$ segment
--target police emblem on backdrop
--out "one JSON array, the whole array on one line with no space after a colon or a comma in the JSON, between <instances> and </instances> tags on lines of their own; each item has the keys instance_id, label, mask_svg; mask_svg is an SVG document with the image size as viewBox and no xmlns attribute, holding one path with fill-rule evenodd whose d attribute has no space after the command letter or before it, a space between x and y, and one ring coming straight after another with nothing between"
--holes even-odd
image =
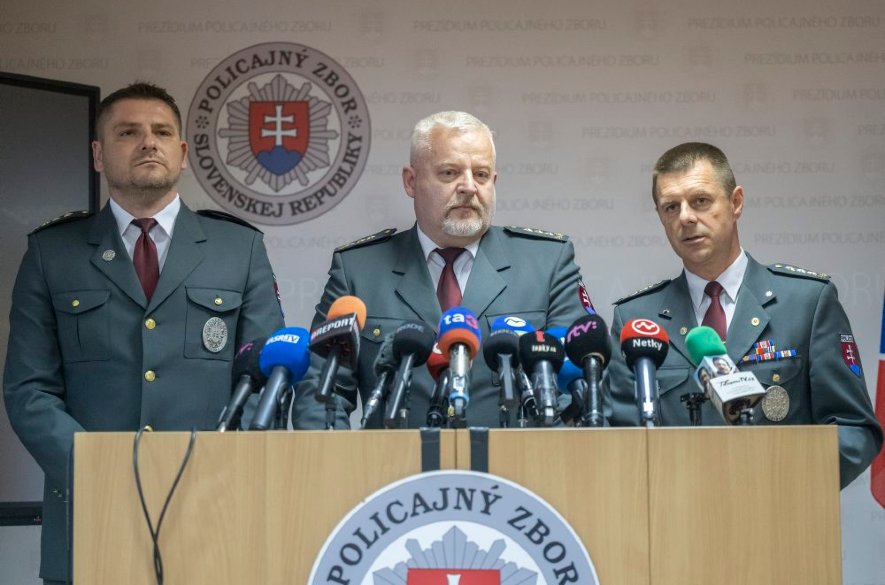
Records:
<instances>
[{"instance_id":1,"label":"police emblem on backdrop","mask_svg":"<svg viewBox=\"0 0 885 585\"><path fill-rule=\"evenodd\" d=\"M193 98L188 113L186 136L190 144L190 162L197 180L212 199L232 214L258 224L287 225L309 220L323 214L345 198L358 181L368 158L371 134L368 108L361 92L348 72L324 53L300 44L279 42L255 45L223 59L205 78Z\"/></svg>"},{"instance_id":2,"label":"police emblem on backdrop","mask_svg":"<svg viewBox=\"0 0 885 585\"><path fill-rule=\"evenodd\" d=\"M349 583L356 585L534 585L561 583L599 584L596 572L584 546L573 530L551 506L521 486L490 474L461 471L438 471L411 476L383 488L359 504L334 530L324 545L310 575L308 584Z\"/></svg>"}]
</instances>

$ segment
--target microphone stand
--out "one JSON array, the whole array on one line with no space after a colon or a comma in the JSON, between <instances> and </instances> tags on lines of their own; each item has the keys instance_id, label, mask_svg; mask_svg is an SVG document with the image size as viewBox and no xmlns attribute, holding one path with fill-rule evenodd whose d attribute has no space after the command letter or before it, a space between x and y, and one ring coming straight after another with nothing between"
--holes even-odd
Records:
<instances>
[{"instance_id":1,"label":"microphone stand","mask_svg":"<svg viewBox=\"0 0 885 585\"><path fill-rule=\"evenodd\" d=\"M702 426L702 414L701 407L706 400L706 395L702 392L690 392L680 396L680 401L684 403L689 412L690 424L692 426Z\"/></svg>"}]
</instances>

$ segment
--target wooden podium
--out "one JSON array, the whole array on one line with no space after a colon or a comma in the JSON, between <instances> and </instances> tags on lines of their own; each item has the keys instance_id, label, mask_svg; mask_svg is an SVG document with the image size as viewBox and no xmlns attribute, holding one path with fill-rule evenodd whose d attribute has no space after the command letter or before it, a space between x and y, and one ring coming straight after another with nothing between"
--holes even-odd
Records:
<instances>
[{"instance_id":1,"label":"wooden podium","mask_svg":"<svg viewBox=\"0 0 885 585\"><path fill-rule=\"evenodd\" d=\"M735 428L491 430L483 441L489 472L517 482L551 503L567 520L587 547L602 585L769 584L838 585L841 581L838 455L835 427L767 427ZM428 448L418 431L316 432L198 433L193 453L164 519L160 540L167 585L304 584L328 534L357 504L379 488L420 471ZM74 583L149 585L155 584L150 537L136 491L132 465L133 433L81 433L75 437ZM154 525L186 450L190 433L146 433L142 438L139 459L146 501ZM441 469L472 469L477 446L466 430L440 432L433 450Z\"/></svg>"}]
</instances>

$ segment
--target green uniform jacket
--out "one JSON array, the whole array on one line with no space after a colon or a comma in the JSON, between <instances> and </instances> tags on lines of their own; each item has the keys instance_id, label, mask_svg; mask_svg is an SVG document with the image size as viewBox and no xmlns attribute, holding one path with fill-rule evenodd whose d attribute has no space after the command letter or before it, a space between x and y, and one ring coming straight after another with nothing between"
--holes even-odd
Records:
<instances>
[{"instance_id":1,"label":"green uniform jacket","mask_svg":"<svg viewBox=\"0 0 885 585\"><path fill-rule=\"evenodd\" d=\"M261 232L231 222L200 216L182 205L156 291L148 304L108 206L95 216L52 225L31 234L13 292L4 392L9 418L20 439L45 472L41 577L59 581L67 578L69 541L66 537L66 505L73 435L80 431L134 431L148 424L155 430L212 430L231 393L231 359L241 343L269 334L284 325ZM224 321L228 339L219 352L208 351L203 341L203 326L214 316ZM145 380L148 369L156 374L153 382Z\"/></svg>"},{"instance_id":2,"label":"green uniform jacket","mask_svg":"<svg viewBox=\"0 0 885 585\"><path fill-rule=\"evenodd\" d=\"M874 414L862 372L855 374L843 359L842 335L851 335L850 323L838 299L835 286L825 277L781 265L766 267L750 258L727 336L728 354L742 371L753 372L763 387L778 385L785 389L790 400L785 418L778 422L769 421L759 404L754 410L756 424L838 424L841 486L845 487L868 467L882 446L883 434ZM616 303L612 327L612 338L616 348L620 348L620 334L624 323L637 318L647 318L661 325L671 339L669 352L657 375L660 387L660 412L663 426L689 426L688 410L679 398L685 393L699 391L691 375L694 369L685 345L685 333L697 325L684 273L676 279L652 287ZM633 386L635 378L617 349L607 370L605 385L610 400L609 414L612 425L637 425L639 421ZM739 363L743 357L753 352L755 343L770 339L779 350L796 349L797 356L778 360ZM703 425L726 424L708 401L702 408Z\"/></svg>"},{"instance_id":3,"label":"green uniform jacket","mask_svg":"<svg viewBox=\"0 0 885 585\"><path fill-rule=\"evenodd\" d=\"M500 316L511 315L522 317L538 329L568 325L587 313L581 300L581 276L574 260L574 245L563 236L528 229L491 227L482 239L460 304L477 315L484 339L488 334L491 323ZM364 403L376 380L373 363L384 337L406 320L424 321L436 331L442 311L414 228L392 236L381 235L335 252L323 296L317 308L313 326L324 320L331 303L342 295L354 295L365 301L367 317L362 333L358 368L355 374L348 369L339 373L337 383L354 397L357 389ZM470 402L467 411L467 423L472 426L499 427L499 384L479 353L471 367ZM409 428L424 427L433 381L424 366L415 370L412 377ZM322 361L315 359L300 390L313 392ZM382 426L380 412L370 422L370 427ZM312 426L302 421L295 426Z\"/></svg>"}]
</instances>

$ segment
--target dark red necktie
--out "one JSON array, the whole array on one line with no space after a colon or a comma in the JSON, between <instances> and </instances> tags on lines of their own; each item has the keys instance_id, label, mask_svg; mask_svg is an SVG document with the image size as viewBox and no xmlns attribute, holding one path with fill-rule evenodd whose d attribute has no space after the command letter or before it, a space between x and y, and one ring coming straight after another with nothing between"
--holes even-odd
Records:
<instances>
[{"instance_id":1,"label":"dark red necktie","mask_svg":"<svg viewBox=\"0 0 885 585\"><path fill-rule=\"evenodd\" d=\"M717 332L722 340L726 342L727 331L726 318L724 310L720 302L720 296L723 290L722 285L716 281L710 281L706 286L704 291L711 299L711 304L704 316L702 325L711 327Z\"/></svg>"},{"instance_id":2,"label":"dark red necktie","mask_svg":"<svg viewBox=\"0 0 885 585\"><path fill-rule=\"evenodd\" d=\"M437 288L437 295L442 311L444 312L453 307L459 306L461 302L462 298L461 290L454 272L453 266L455 261L465 250L464 248L448 248L444 249L436 249L446 263L443 269Z\"/></svg>"},{"instance_id":3,"label":"dark red necktie","mask_svg":"<svg viewBox=\"0 0 885 585\"><path fill-rule=\"evenodd\" d=\"M154 292L159 278L159 265L157 249L153 239L149 236L149 232L158 222L152 218L133 219L132 224L136 226L142 231L135 244L133 255L133 261L135 269L147 299L149 302Z\"/></svg>"}]
</instances>

